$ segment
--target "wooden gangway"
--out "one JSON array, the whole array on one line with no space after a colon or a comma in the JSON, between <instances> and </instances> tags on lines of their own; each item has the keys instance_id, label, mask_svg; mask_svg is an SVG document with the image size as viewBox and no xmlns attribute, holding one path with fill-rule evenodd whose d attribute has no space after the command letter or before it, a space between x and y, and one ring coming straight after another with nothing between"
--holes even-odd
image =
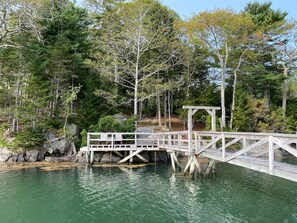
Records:
<instances>
[{"instance_id":1,"label":"wooden gangway","mask_svg":"<svg viewBox=\"0 0 297 223\"><path fill-rule=\"evenodd\" d=\"M254 133L220 132L213 132L193 131L190 138L188 131L180 131L176 132L148 133L88 133L87 147L80 148L87 154L87 159L92 163L94 158L94 152L98 151L105 152L113 152L118 153L122 151L127 151L129 152L119 163L125 162L136 156L146 162L148 161L140 154L144 151L167 151L173 162L177 162L177 153L182 153L189 156L189 161L185 171L192 161L199 167L199 164L195 158L197 156L204 157L218 161L224 162L269 174L297 182L297 165L286 163L275 159L276 150L280 150L284 153L297 157L297 152L296 148L297 142L297 134Z\"/></svg>"}]
</instances>

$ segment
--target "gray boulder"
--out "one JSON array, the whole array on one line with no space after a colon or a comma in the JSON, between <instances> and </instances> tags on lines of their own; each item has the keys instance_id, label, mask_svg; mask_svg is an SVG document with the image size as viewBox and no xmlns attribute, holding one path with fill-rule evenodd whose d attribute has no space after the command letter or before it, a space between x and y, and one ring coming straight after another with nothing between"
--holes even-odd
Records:
<instances>
[{"instance_id":1,"label":"gray boulder","mask_svg":"<svg viewBox=\"0 0 297 223\"><path fill-rule=\"evenodd\" d=\"M51 138L53 137L49 138L47 142L44 143L43 148L48 152L51 154L56 153L63 155L70 151L71 147L71 145L65 137L55 138Z\"/></svg>"},{"instance_id":2,"label":"gray boulder","mask_svg":"<svg viewBox=\"0 0 297 223\"><path fill-rule=\"evenodd\" d=\"M16 162L25 162L26 161L25 156L25 154L24 153L20 153L17 155L17 159Z\"/></svg>"},{"instance_id":3,"label":"gray boulder","mask_svg":"<svg viewBox=\"0 0 297 223\"><path fill-rule=\"evenodd\" d=\"M82 162L86 162L86 160L85 153L81 151L78 151L76 155L77 162L84 163Z\"/></svg>"},{"instance_id":4,"label":"gray boulder","mask_svg":"<svg viewBox=\"0 0 297 223\"><path fill-rule=\"evenodd\" d=\"M0 162L6 162L11 159L13 158L11 157L15 155L12 151L7 148L0 148Z\"/></svg>"},{"instance_id":5,"label":"gray boulder","mask_svg":"<svg viewBox=\"0 0 297 223\"><path fill-rule=\"evenodd\" d=\"M154 152L151 152L149 157L151 162L168 162L168 157L166 152L164 151L165 152L161 151L157 151L159 152L156 152L156 157Z\"/></svg>"},{"instance_id":6,"label":"gray boulder","mask_svg":"<svg viewBox=\"0 0 297 223\"><path fill-rule=\"evenodd\" d=\"M37 149L33 149L31 150L27 150L26 153L26 160L29 162L34 162L38 161L39 155L39 151Z\"/></svg>"},{"instance_id":7,"label":"gray boulder","mask_svg":"<svg viewBox=\"0 0 297 223\"><path fill-rule=\"evenodd\" d=\"M67 126L67 128L68 132L72 135L70 136L79 136L79 127L75 124L71 124Z\"/></svg>"},{"instance_id":8,"label":"gray boulder","mask_svg":"<svg viewBox=\"0 0 297 223\"><path fill-rule=\"evenodd\" d=\"M100 163L116 163L120 161L122 159L119 157L117 157L113 155L110 155L110 153L104 153L100 161Z\"/></svg>"}]
</instances>

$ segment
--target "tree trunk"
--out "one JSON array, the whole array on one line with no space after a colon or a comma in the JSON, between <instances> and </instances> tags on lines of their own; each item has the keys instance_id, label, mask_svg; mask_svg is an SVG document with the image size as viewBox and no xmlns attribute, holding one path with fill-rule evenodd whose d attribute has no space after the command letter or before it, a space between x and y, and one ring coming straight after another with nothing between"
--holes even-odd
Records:
<instances>
[{"instance_id":1,"label":"tree trunk","mask_svg":"<svg viewBox=\"0 0 297 223\"><path fill-rule=\"evenodd\" d=\"M167 127L167 101L166 90L164 93L164 100L163 98L164 102L164 126Z\"/></svg>"},{"instance_id":2,"label":"tree trunk","mask_svg":"<svg viewBox=\"0 0 297 223\"><path fill-rule=\"evenodd\" d=\"M223 128L226 127L226 117L225 100L225 66L222 70L221 77L221 111L222 115L221 116L222 126Z\"/></svg>"},{"instance_id":3,"label":"tree trunk","mask_svg":"<svg viewBox=\"0 0 297 223\"><path fill-rule=\"evenodd\" d=\"M186 96L188 100L190 96L190 82L191 78L190 69L190 61L188 61L187 64L187 81L186 92Z\"/></svg>"},{"instance_id":4,"label":"tree trunk","mask_svg":"<svg viewBox=\"0 0 297 223\"><path fill-rule=\"evenodd\" d=\"M266 87L264 91L264 97L265 103L269 111L270 111L270 97L269 86L266 86Z\"/></svg>"},{"instance_id":5,"label":"tree trunk","mask_svg":"<svg viewBox=\"0 0 297 223\"><path fill-rule=\"evenodd\" d=\"M225 54L224 56L219 53L215 54L217 55L220 62L221 70L221 124L222 128L225 128L226 126L226 117L225 100L225 75L227 63L228 57L228 46L226 42L225 49Z\"/></svg>"},{"instance_id":6,"label":"tree trunk","mask_svg":"<svg viewBox=\"0 0 297 223\"><path fill-rule=\"evenodd\" d=\"M232 96L232 103L231 108L230 123L230 129L234 128L233 127L233 123L235 108L235 101L236 93L237 77L237 73L235 70L234 75L233 89Z\"/></svg>"},{"instance_id":7,"label":"tree trunk","mask_svg":"<svg viewBox=\"0 0 297 223\"><path fill-rule=\"evenodd\" d=\"M237 77L238 77L237 73L241 65L243 57L245 53L249 48L248 46L241 54L236 68L234 71L234 78L233 87L232 100L230 120L230 129L234 128L233 127L233 123L235 107L236 88L237 82Z\"/></svg>"},{"instance_id":8,"label":"tree trunk","mask_svg":"<svg viewBox=\"0 0 297 223\"><path fill-rule=\"evenodd\" d=\"M12 131L14 132L18 132L19 130L19 121L18 117L19 105L20 87L20 81L21 83L20 76L20 71L18 74L17 82L17 86L15 98L15 105L13 121L12 126Z\"/></svg>"},{"instance_id":9,"label":"tree trunk","mask_svg":"<svg viewBox=\"0 0 297 223\"><path fill-rule=\"evenodd\" d=\"M158 92L157 97L157 110L158 122L160 128L162 126L161 113L161 104L160 95Z\"/></svg>"},{"instance_id":10,"label":"tree trunk","mask_svg":"<svg viewBox=\"0 0 297 223\"><path fill-rule=\"evenodd\" d=\"M136 74L135 81L134 96L134 116L137 116L138 112L138 76L137 78L138 74Z\"/></svg>"},{"instance_id":11,"label":"tree trunk","mask_svg":"<svg viewBox=\"0 0 297 223\"><path fill-rule=\"evenodd\" d=\"M167 96L168 100L168 122L169 120L168 124L169 130L171 129L171 95L169 90L168 93L168 98Z\"/></svg>"},{"instance_id":12,"label":"tree trunk","mask_svg":"<svg viewBox=\"0 0 297 223\"><path fill-rule=\"evenodd\" d=\"M139 119L141 120L143 117L143 109L144 105L143 107L144 101L145 100L141 100L139 104Z\"/></svg>"},{"instance_id":13,"label":"tree trunk","mask_svg":"<svg viewBox=\"0 0 297 223\"><path fill-rule=\"evenodd\" d=\"M285 119L286 116L287 103L288 91L288 81L289 80L285 79L283 85L282 103L282 114ZM288 68L285 68L284 71L284 75L286 79L288 76Z\"/></svg>"}]
</instances>

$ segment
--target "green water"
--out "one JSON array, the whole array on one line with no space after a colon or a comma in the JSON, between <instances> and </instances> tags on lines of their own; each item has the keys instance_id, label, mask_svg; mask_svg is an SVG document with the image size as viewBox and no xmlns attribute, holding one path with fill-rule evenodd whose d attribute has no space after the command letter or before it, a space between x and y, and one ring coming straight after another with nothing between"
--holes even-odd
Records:
<instances>
[{"instance_id":1,"label":"green water","mask_svg":"<svg viewBox=\"0 0 297 223\"><path fill-rule=\"evenodd\" d=\"M0 223L28 222L32 223L55 222L136 222L147 223L162 222L250 222L297 222L297 183L292 182L278 178L226 164L218 164L217 169L217 178L199 179L194 181L173 175L169 165L149 166L132 170L125 168L81 168L61 171L43 172L37 169L14 171L0 172Z\"/></svg>"}]
</instances>

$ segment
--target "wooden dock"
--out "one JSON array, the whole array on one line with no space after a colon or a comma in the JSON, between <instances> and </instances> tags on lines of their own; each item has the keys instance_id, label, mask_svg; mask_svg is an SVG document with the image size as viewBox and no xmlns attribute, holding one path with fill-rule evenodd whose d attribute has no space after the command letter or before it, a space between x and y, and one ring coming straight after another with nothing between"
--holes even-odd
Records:
<instances>
[{"instance_id":1,"label":"wooden dock","mask_svg":"<svg viewBox=\"0 0 297 223\"><path fill-rule=\"evenodd\" d=\"M205 157L217 161L224 162L269 174L297 182L297 165L289 164L275 160L275 151L279 149L286 153L297 157L297 152L296 148L297 142L297 135L293 134L246 133L228 132L208 132L192 131L191 142L189 144L189 138L188 131L181 131L177 132L155 133L88 133L88 139L86 147L80 149L85 152L89 162L93 162L94 156L94 152L113 152L117 153L123 151L129 152L119 163L127 162L136 156L145 162L149 162L140 153L144 151L167 151L171 157L173 169L178 162L176 153L181 153L189 156L189 161L184 171L190 168L191 164L195 165L199 169L199 164L196 159L197 156Z\"/></svg>"}]
</instances>

